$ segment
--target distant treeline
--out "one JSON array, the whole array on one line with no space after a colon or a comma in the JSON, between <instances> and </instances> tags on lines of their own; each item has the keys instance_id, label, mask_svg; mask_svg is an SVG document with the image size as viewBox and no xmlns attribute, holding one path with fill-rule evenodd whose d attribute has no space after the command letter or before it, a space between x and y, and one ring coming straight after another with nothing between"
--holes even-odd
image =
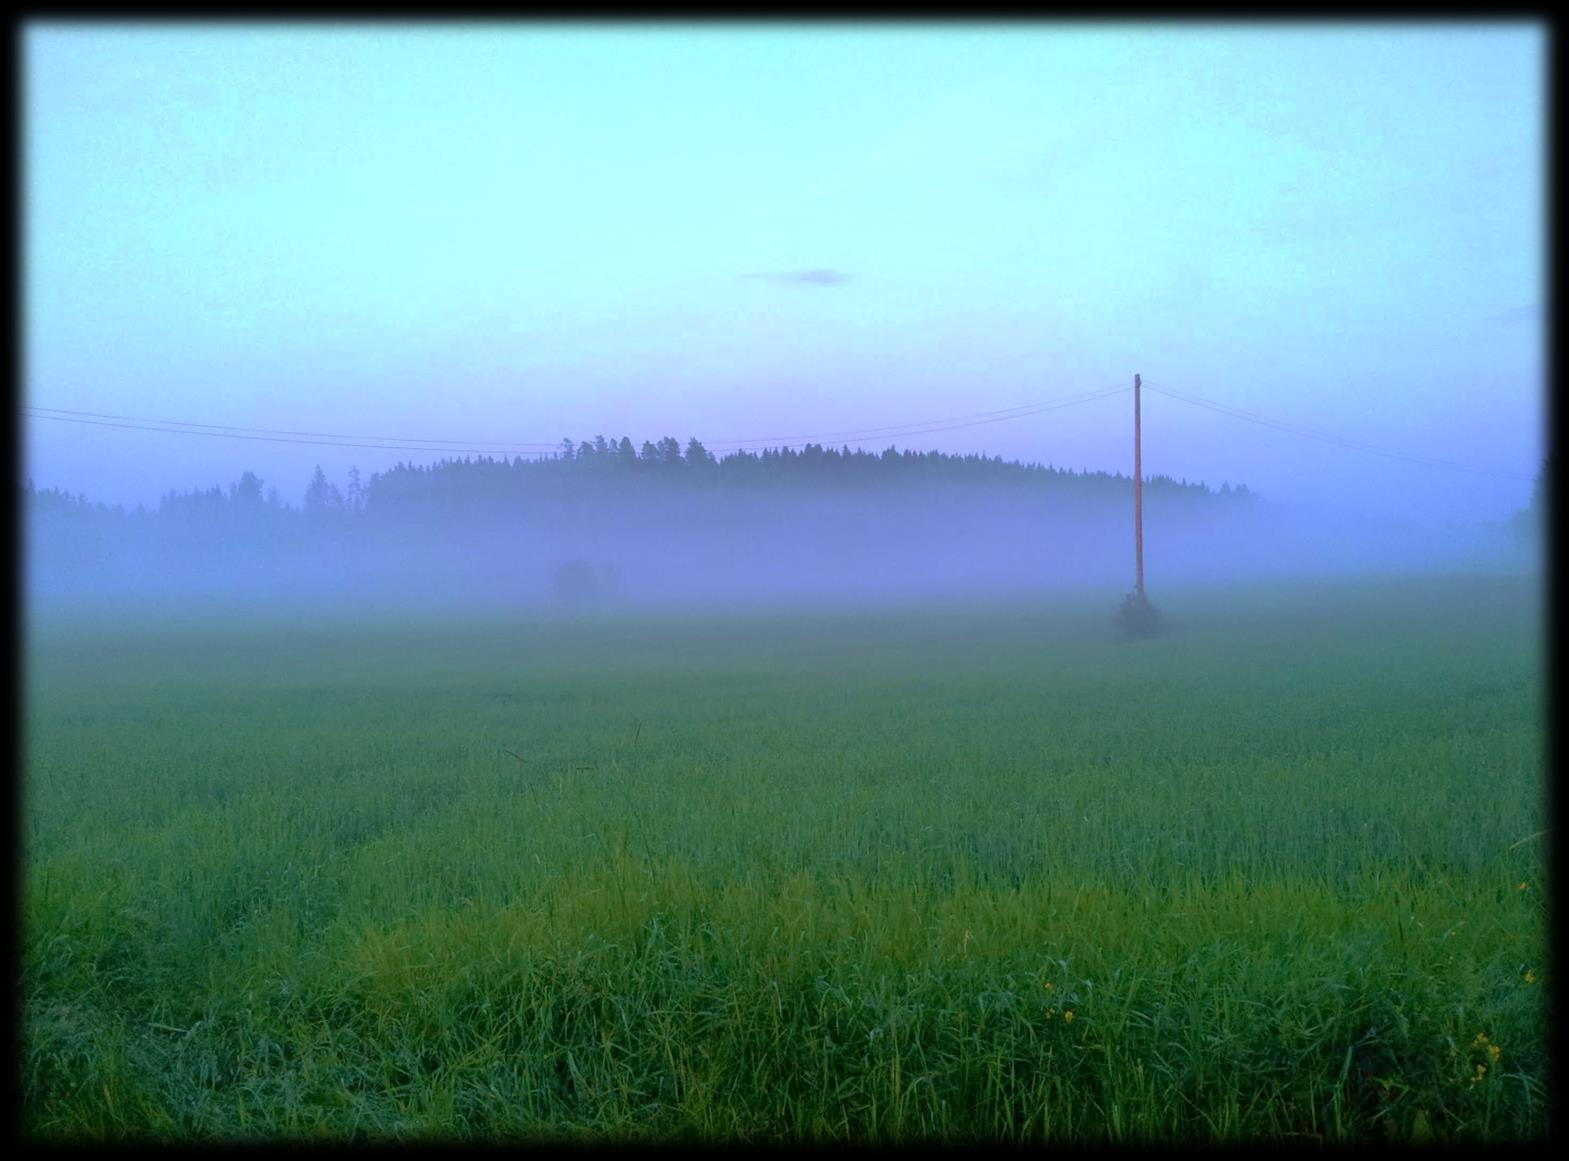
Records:
<instances>
[{"instance_id":1,"label":"distant treeline","mask_svg":"<svg viewBox=\"0 0 1569 1161\"><path fill-rule=\"evenodd\" d=\"M973 454L960 455L889 448L879 453L809 443L798 450L787 447L713 455L694 437L684 448L671 436L636 448L628 437L612 443L601 436L574 445L567 439L553 456L529 459L483 456L441 460L428 465L400 464L365 479L352 467L343 487L329 480L318 465L297 507L249 470L228 486L165 494L155 512L126 510L52 488L35 489L30 479L23 490L28 511L43 515L153 516L179 523L291 514L314 517L510 508L539 501L588 500L613 505L616 496L647 491L700 489L716 492L749 490L826 491L883 487L948 488L980 485L1051 493L1070 506L1097 499L1125 499L1132 477L1101 471L1078 471ZM1146 479L1145 492L1153 497L1246 499L1251 495L1245 484L1213 491L1205 484L1158 475Z\"/></svg>"},{"instance_id":2,"label":"distant treeline","mask_svg":"<svg viewBox=\"0 0 1569 1161\"><path fill-rule=\"evenodd\" d=\"M319 467L293 502L249 470L227 486L169 492L155 508L111 506L53 488L23 487L25 576L30 594L247 593L270 599L311 593L538 594L572 587L577 572L621 577L628 592L737 591L809 576L822 586L857 574L936 578L946 566L1030 577L1050 570L1045 563L1012 559L1030 551L1048 554L1060 563L1106 557L1068 529L1077 524L1120 534L1132 496L1131 477L1004 461L1000 457L889 450L876 453L817 445L713 455L694 438L683 448L672 437L642 446L598 438L535 459L482 456L396 466L363 479L357 468L335 482ZM1156 512L1236 510L1249 491L1156 477L1145 482L1145 499Z\"/></svg>"}]
</instances>

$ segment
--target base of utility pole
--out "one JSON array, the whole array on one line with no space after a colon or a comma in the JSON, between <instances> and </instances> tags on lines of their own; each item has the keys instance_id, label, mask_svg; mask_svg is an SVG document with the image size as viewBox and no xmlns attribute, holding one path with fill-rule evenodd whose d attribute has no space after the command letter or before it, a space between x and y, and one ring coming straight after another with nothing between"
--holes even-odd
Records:
<instances>
[{"instance_id":1,"label":"base of utility pole","mask_svg":"<svg viewBox=\"0 0 1569 1161\"><path fill-rule=\"evenodd\" d=\"M1152 638L1163 634L1165 626L1164 618L1157 606L1150 602L1143 592L1136 591L1128 593L1112 619L1114 627L1123 640L1132 640Z\"/></svg>"}]
</instances>

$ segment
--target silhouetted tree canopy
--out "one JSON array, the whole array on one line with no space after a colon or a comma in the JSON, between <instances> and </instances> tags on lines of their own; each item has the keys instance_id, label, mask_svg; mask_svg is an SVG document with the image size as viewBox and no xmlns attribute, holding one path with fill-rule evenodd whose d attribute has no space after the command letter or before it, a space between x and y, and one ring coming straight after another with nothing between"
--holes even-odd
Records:
<instances>
[{"instance_id":1,"label":"silhouetted tree canopy","mask_svg":"<svg viewBox=\"0 0 1569 1161\"><path fill-rule=\"evenodd\" d=\"M349 551L351 538L363 548L386 546L385 559L407 559L410 552L481 558L491 546L515 554L540 527L634 527L640 536L656 535L663 521L687 519L679 497L705 495L704 520L726 511L736 528L769 518L766 510L732 505L746 495L826 500L857 495L862 512L884 494L905 513L931 502L953 519L985 518L990 500L1005 492L1064 514L1119 506L1132 499L1129 476L1006 461L997 457L885 448L880 453L818 444L713 453L694 437L683 446L669 435L636 451L630 438L563 439L558 452L545 457L465 456L423 464L401 463L362 480L357 467L349 472L345 492L317 465L296 508L282 501L278 489L247 470L229 485L166 493L154 511L113 507L28 481L23 490L29 574L44 586L113 585L112 576L149 577L189 567L194 578L249 577L260 587L281 567L315 567L327 574L376 555ZM1146 482L1145 499L1232 506L1249 495L1240 487L1215 493L1204 485L1157 475ZM575 592L585 587L570 575L564 583Z\"/></svg>"},{"instance_id":2,"label":"silhouetted tree canopy","mask_svg":"<svg viewBox=\"0 0 1569 1161\"><path fill-rule=\"evenodd\" d=\"M317 465L304 491L302 507L296 511L280 501L277 490L248 470L228 486L166 493L154 514L138 514L163 524L208 528L251 523L265 516L285 519L312 516L374 517L404 512L438 513L453 506L504 511L532 503L570 500L614 506L619 495L646 494L649 488L668 490L827 492L843 489L960 487L982 485L1034 492L1068 505L1095 498L1121 501L1131 488L1131 477L1100 471L1078 471L973 454L959 455L888 448L880 452L827 447L821 444L712 453L695 437L683 448L673 436L642 443L639 451L628 436L614 442L601 435L576 444L565 438L554 455L533 459L482 456L445 459L422 465L401 462L362 481L358 468L350 469L346 493ZM27 511L51 518L137 519L121 510L55 489L36 489L29 480L23 491ZM1232 502L1252 498L1244 484L1213 491L1204 484L1157 475L1146 480L1145 495ZM1545 466L1532 501L1533 511L1545 505Z\"/></svg>"},{"instance_id":3,"label":"silhouetted tree canopy","mask_svg":"<svg viewBox=\"0 0 1569 1161\"><path fill-rule=\"evenodd\" d=\"M1545 538L1548 526L1548 511L1550 496L1552 463L1550 454L1543 462L1534 482L1528 505L1516 513L1514 519L1516 533L1521 540L1527 542L1539 542Z\"/></svg>"}]
</instances>

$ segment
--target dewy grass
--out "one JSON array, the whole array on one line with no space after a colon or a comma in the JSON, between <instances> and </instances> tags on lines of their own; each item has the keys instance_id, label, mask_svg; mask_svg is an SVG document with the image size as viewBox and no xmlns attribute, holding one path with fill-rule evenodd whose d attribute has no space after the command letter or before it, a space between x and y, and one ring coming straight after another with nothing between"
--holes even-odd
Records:
<instances>
[{"instance_id":1,"label":"dewy grass","mask_svg":"<svg viewBox=\"0 0 1569 1161\"><path fill-rule=\"evenodd\" d=\"M439 1139L823 1141L1518 1140L1546 1132L1543 712L1538 609L1524 583L1456 579L1412 585L1164 597L1172 632L1128 650L1108 639L1102 608L989 607L491 622L33 626L26 658L22 1057L24 1131L33 1139Z\"/></svg>"}]
</instances>

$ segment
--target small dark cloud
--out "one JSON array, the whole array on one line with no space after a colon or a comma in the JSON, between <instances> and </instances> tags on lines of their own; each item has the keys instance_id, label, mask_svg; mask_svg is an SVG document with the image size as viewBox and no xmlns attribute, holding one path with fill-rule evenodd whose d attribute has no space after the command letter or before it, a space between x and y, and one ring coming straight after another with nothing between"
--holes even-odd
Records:
<instances>
[{"instance_id":1,"label":"small dark cloud","mask_svg":"<svg viewBox=\"0 0 1569 1161\"><path fill-rule=\"evenodd\" d=\"M841 271L828 268L817 268L793 271L770 272L747 275L748 277L785 285L801 285L823 287L843 285L849 281L849 276Z\"/></svg>"},{"instance_id":2,"label":"small dark cloud","mask_svg":"<svg viewBox=\"0 0 1569 1161\"><path fill-rule=\"evenodd\" d=\"M1542 303L1532 303L1491 314L1486 317L1486 321L1499 325L1510 325L1534 322L1539 320L1542 315Z\"/></svg>"}]
</instances>

